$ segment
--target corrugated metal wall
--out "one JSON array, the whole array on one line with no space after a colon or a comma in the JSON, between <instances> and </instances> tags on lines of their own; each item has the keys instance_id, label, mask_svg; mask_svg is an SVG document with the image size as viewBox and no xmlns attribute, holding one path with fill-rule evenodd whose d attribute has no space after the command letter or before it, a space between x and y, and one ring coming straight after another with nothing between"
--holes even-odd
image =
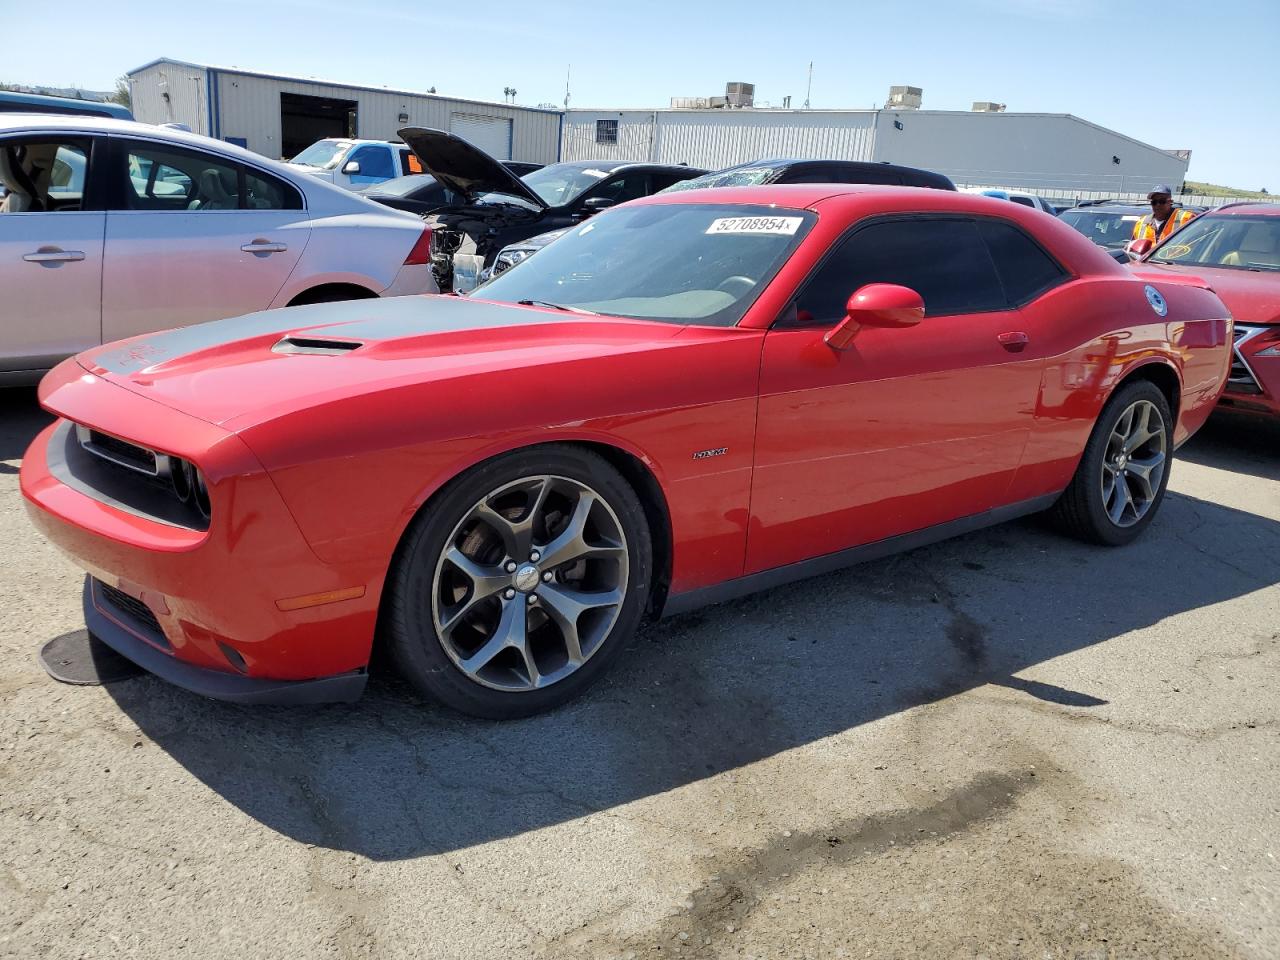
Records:
<instances>
[{"instance_id":1,"label":"corrugated metal wall","mask_svg":"<svg viewBox=\"0 0 1280 960\"><path fill-rule=\"evenodd\" d=\"M280 158L281 117L280 92L354 100L358 102L358 135L370 139L397 139L396 131L407 124L448 130L452 112L512 120L511 159L549 164L557 159L560 121L558 113L505 105L376 91L218 71L216 101L218 114L217 137L244 137L249 148L272 158ZM409 115L408 124L398 120L401 113Z\"/></svg>"},{"instance_id":2,"label":"corrugated metal wall","mask_svg":"<svg viewBox=\"0 0 1280 960\"><path fill-rule=\"evenodd\" d=\"M764 157L871 159L874 143L874 112L851 112L710 110L674 111L603 111L573 110L565 114L562 156L564 160L609 159L682 163L714 169ZM597 143L597 120L617 120L617 144Z\"/></svg>"},{"instance_id":3,"label":"corrugated metal wall","mask_svg":"<svg viewBox=\"0 0 1280 960\"><path fill-rule=\"evenodd\" d=\"M136 119L142 122L156 124L171 122L185 123L195 133L209 134L209 104L206 69L169 62L160 62L130 76L132 111Z\"/></svg>"},{"instance_id":4,"label":"corrugated metal wall","mask_svg":"<svg viewBox=\"0 0 1280 960\"><path fill-rule=\"evenodd\" d=\"M874 159L933 169L962 184L1015 186L1044 193L1078 190L1113 192L1145 192L1158 183L1168 183L1176 190L1186 176L1187 163L1164 151L1072 116L1041 114L973 113L935 111L886 111L880 114Z\"/></svg>"}]
</instances>

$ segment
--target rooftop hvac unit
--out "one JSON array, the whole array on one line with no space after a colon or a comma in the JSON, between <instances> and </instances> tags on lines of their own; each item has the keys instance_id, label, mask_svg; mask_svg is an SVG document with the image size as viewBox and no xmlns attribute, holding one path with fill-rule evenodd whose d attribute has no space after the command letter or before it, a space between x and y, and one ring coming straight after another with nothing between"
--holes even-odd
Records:
<instances>
[{"instance_id":1,"label":"rooftop hvac unit","mask_svg":"<svg viewBox=\"0 0 1280 960\"><path fill-rule=\"evenodd\" d=\"M905 110L920 109L922 101L922 88L907 86L891 86L885 108Z\"/></svg>"},{"instance_id":2,"label":"rooftop hvac unit","mask_svg":"<svg viewBox=\"0 0 1280 960\"><path fill-rule=\"evenodd\" d=\"M972 112L1005 112L1006 108L1006 104L987 101L981 101L972 103Z\"/></svg>"},{"instance_id":3,"label":"rooftop hvac unit","mask_svg":"<svg viewBox=\"0 0 1280 960\"><path fill-rule=\"evenodd\" d=\"M726 86L726 94L725 99L729 107L752 107L754 100L754 84L741 82L728 82Z\"/></svg>"}]
</instances>

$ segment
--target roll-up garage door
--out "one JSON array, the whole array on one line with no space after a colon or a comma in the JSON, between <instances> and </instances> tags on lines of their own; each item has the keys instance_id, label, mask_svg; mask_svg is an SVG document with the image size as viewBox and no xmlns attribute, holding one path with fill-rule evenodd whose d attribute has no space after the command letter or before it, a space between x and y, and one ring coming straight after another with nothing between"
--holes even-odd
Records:
<instances>
[{"instance_id":1,"label":"roll-up garage door","mask_svg":"<svg viewBox=\"0 0 1280 960\"><path fill-rule=\"evenodd\" d=\"M491 156L499 160L511 160L511 141L512 123L510 119L471 114L453 113L450 119L450 132L461 137Z\"/></svg>"}]
</instances>

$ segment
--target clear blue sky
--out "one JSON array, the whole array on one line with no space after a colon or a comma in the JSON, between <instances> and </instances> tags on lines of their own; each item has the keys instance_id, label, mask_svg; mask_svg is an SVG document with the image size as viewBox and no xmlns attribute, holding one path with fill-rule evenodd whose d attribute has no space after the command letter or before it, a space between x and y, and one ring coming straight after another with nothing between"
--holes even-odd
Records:
<instances>
[{"instance_id":1,"label":"clear blue sky","mask_svg":"<svg viewBox=\"0 0 1280 960\"><path fill-rule=\"evenodd\" d=\"M160 56L307 76L501 101L504 86L515 86L519 104L563 103L567 68L572 64L572 107L661 107L673 96L720 95L727 80L755 82L758 101L803 103L808 62L814 63L811 103L814 108L859 108L882 104L892 83L923 87L925 108L967 110L974 99L1004 102L1010 111L1070 113L1164 148L1192 148L1191 179L1280 193L1280 0L1129 2L1122 0L916 0L913 4L742 0L713 3L571 3L564 0L445 4L435 0L212 0L134 8L74 0L60 3L55 19L42 5L0 0L5 38L0 81L106 89L124 72Z\"/></svg>"}]
</instances>

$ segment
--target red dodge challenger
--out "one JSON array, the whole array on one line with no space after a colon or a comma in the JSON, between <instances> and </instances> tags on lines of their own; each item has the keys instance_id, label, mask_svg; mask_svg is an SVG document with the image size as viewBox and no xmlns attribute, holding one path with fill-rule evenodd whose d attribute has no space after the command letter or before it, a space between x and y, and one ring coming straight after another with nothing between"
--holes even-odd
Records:
<instances>
[{"instance_id":1,"label":"red dodge challenger","mask_svg":"<svg viewBox=\"0 0 1280 960\"><path fill-rule=\"evenodd\" d=\"M41 403L60 418L32 443L20 479L34 524L87 571L83 607L90 632L146 669L199 694L244 702L317 702L358 697L374 645L383 644L419 691L470 714L504 719L548 709L578 694L610 667L643 615L678 612L1038 511L1052 511L1067 530L1099 544L1126 544L1156 517L1175 450L1203 423L1221 394L1231 361L1231 319L1221 300L1195 275L1132 273L1064 223L1002 200L926 189L801 185L678 192L629 203L595 217L467 297L432 296L328 304L273 311L112 344L62 363L40 385Z\"/></svg>"}]
</instances>

